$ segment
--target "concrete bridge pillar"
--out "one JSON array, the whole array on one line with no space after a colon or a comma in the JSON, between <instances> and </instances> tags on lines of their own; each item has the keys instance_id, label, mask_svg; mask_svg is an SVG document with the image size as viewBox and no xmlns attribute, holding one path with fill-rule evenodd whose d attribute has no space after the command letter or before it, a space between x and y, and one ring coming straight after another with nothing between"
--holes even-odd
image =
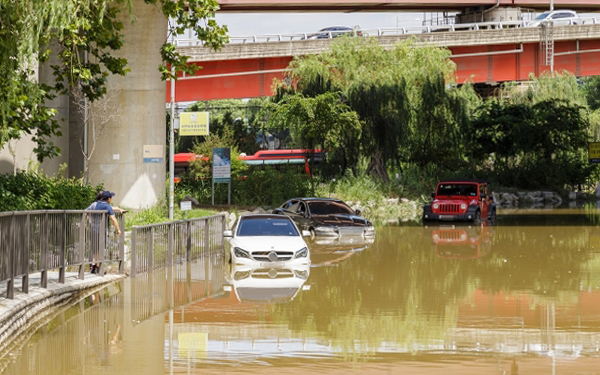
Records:
<instances>
[{"instance_id":1,"label":"concrete bridge pillar","mask_svg":"<svg viewBox=\"0 0 600 375\"><path fill-rule=\"evenodd\" d=\"M161 79L158 68L161 62L159 50L167 36L167 20L158 7L145 4L143 0L133 0L133 12L135 19L134 23L125 9L122 13L124 25L125 45L114 56L126 58L131 71L125 76L110 76L108 83L108 92L107 97L110 101L108 111L97 105L91 108L92 113L99 119L110 117L100 136L95 139L92 131L88 130L88 149L95 147L89 165L89 181L93 184L104 182L104 188L116 193L112 202L122 207L141 208L152 206L165 197L166 175L166 157L165 153L166 135L166 113L165 109L166 85ZM144 150L158 152L162 162L144 163Z\"/></svg>"}]
</instances>

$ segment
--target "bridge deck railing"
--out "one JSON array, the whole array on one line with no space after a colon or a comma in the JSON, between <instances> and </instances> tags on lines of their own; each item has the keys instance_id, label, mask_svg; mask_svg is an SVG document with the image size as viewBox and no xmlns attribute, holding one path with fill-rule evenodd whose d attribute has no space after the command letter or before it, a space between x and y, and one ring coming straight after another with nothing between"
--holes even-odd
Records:
<instances>
[{"instance_id":1,"label":"bridge deck railing","mask_svg":"<svg viewBox=\"0 0 600 375\"><path fill-rule=\"evenodd\" d=\"M67 268L77 268L79 279L84 279L84 266L93 263L99 263L99 276L104 276L104 263L117 261L119 273L124 273L124 238L108 230L107 211L59 210L35 211L0 212L0 282L7 282L6 298L13 299L15 291L15 279L22 278L21 289L23 293L29 293L29 275L36 273L41 273L40 287L47 288L48 281L48 271L58 269L59 273L58 283L64 283ZM122 214L116 213L121 232L124 232L124 222Z\"/></svg>"},{"instance_id":2,"label":"bridge deck railing","mask_svg":"<svg viewBox=\"0 0 600 375\"><path fill-rule=\"evenodd\" d=\"M222 251L224 244L222 235L226 225L226 218L224 214L179 221L134 227L132 231L131 244L131 276L134 277L143 272L174 265L176 263L188 262L218 251Z\"/></svg>"},{"instance_id":3,"label":"bridge deck railing","mask_svg":"<svg viewBox=\"0 0 600 375\"><path fill-rule=\"evenodd\" d=\"M390 35L420 34L424 33L470 31L529 27L526 21L504 21L500 22L491 22L463 23L431 26L431 25L408 27L365 29L361 29L362 35L368 37ZM312 32L285 34L272 34L237 36L230 36L229 43L232 44L275 42L298 41L316 39L317 34L319 38L330 39L345 33L351 34L356 31L352 30L347 31L338 31L326 33L320 32ZM176 42L177 46L199 46L203 43L196 39L178 39ZM600 23L600 19L593 17L581 17L578 24L595 24ZM575 24L571 19L568 24Z\"/></svg>"}]
</instances>

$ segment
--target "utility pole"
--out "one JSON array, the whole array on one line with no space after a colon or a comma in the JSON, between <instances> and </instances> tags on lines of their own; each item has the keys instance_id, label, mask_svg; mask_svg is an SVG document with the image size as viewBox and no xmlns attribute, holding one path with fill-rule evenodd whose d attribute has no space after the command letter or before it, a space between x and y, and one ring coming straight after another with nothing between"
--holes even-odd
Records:
<instances>
[{"instance_id":1,"label":"utility pole","mask_svg":"<svg viewBox=\"0 0 600 375\"><path fill-rule=\"evenodd\" d=\"M170 99L170 111L171 109L169 132L169 220L173 220L174 198L174 132L175 110L175 68L172 64L171 70ZM175 44L175 31L176 30L172 29L172 43Z\"/></svg>"}]
</instances>

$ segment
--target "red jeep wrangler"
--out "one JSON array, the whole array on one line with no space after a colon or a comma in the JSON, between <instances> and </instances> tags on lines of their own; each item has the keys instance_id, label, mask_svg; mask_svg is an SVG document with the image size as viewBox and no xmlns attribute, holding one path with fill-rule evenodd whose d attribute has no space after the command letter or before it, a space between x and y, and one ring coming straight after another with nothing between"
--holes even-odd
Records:
<instances>
[{"instance_id":1,"label":"red jeep wrangler","mask_svg":"<svg viewBox=\"0 0 600 375\"><path fill-rule=\"evenodd\" d=\"M438 182L436 191L432 193L433 202L424 206L422 221L471 221L475 224L480 224L482 220L486 220L493 224L496 218L496 207L491 196L491 188L488 182L481 180L450 180Z\"/></svg>"}]
</instances>

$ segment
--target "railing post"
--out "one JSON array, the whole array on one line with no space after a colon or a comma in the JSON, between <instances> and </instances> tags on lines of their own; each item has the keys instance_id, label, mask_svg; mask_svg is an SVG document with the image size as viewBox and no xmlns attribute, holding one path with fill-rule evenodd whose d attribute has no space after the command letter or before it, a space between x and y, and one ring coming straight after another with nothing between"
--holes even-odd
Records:
<instances>
[{"instance_id":1,"label":"railing post","mask_svg":"<svg viewBox=\"0 0 600 375\"><path fill-rule=\"evenodd\" d=\"M25 262L26 262L24 275L22 277L22 293L29 293L29 262L31 258L31 247L30 232L31 234L30 227L30 222L31 218L28 212L26 218L25 239L26 253Z\"/></svg>"},{"instance_id":2,"label":"railing post","mask_svg":"<svg viewBox=\"0 0 600 375\"><path fill-rule=\"evenodd\" d=\"M107 221L108 220L108 216L107 212L103 212L101 218L99 229L99 240L98 263L99 263L98 270L98 275L104 277L104 263L106 251L107 239L109 224Z\"/></svg>"},{"instance_id":3,"label":"railing post","mask_svg":"<svg viewBox=\"0 0 600 375\"><path fill-rule=\"evenodd\" d=\"M167 265L169 266L173 266L173 251L174 237L173 239L174 233L174 225L176 225L172 222L168 224L168 254Z\"/></svg>"},{"instance_id":4,"label":"railing post","mask_svg":"<svg viewBox=\"0 0 600 375\"><path fill-rule=\"evenodd\" d=\"M8 255L9 253L8 266L8 275L9 277L7 283L7 299L14 299L14 286L15 264L16 252L15 245L16 241L15 236L15 213L13 212L10 223L9 230L9 248Z\"/></svg>"},{"instance_id":5,"label":"railing post","mask_svg":"<svg viewBox=\"0 0 600 375\"><path fill-rule=\"evenodd\" d=\"M153 267L153 252L154 232L154 227L150 227L149 232L149 242L148 261L148 270L151 270Z\"/></svg>"},{"instance_id":6,"label":"railing post","mask_svg":"<svg viewBox=\"0 0 600 375\"><path fill-rule=\"evenodd\" d=\"M132 277L135 277L137 272L136 268L137 268L136 244L137 229L134 227L132 230L131 248L130 252L131 262L131 266L130 273Z\"/></svg>"},{"instance_id":7,"label":"railing post","mask_svg":"<svg viewBox=\"0 0 600 375\"><path fill-rule=\"evenodd\" d=\"M124 274L125 258L124 244L125 230L125 226L124 224L125 218L124 214L121 214L120 217L119 223L121 234L119 237L118 245L119 247L119 271L118 269L119 274Z\"/></svg>"},{"instance_id":8,"label":"railing post","mask_svg":"<svg viewBox=\"0 0 600 375\"><path fill-rule=\"evenodd\" d=\"M43 216L43 221L41 227L41 232L42 236L41 243L41 257L40 261L41 275L41 288L47 288L47 261L48 239L49 235L48 234L49 229L48 216L48 212L45 212Z\"/></svg>"},{"instance_id":9,"label":"railing post","mask_svg":"<svg viewBox=\"0 0 600 375\"><path fill-rule=\"evenodd\" d=\"M65 282L65 273L66 267L65 265L66 247L67 224L66 211L63 212L61 223L62 227L61 228L61 232L59 261L59 275L58 282L64 284Z\"/></svg>"},{"instance_id":10,"label":"railing post","mask_svg":"<svg viewBox=\"0 0 600 375\"><path fill-rule=\"evenodd\" d=\"M192 226L192 222L188 221L186 226L187 230L186 247L186 262L190 262L191 260L192 239L192 233L191 235Z\"/></svg>"},{"instance_id":11,"label":"railing post","mask_svg":"<svg viewBox=\"0 0 600 375\"><path fill-rule=\"evenodd\" d=\"M86 213L81 213L79 233L79 250L77 262L79 263L78 278L82 280L84 279L84 271L85 265L84 266L85 257L84 259L86 240L85 235L86 217Z\"/></svg>"},{"instance_id":12,"label":"railing post","mask_svg":"<svg viewBox=\"0 0 600 375\"><path fill-rule=\"evenodd\" d=\"M204 232L204 258L205 258L209 251L210 247L210 240L209 235L210 231L210 227L209 225L210 219L205 219Z\"/></svg>"}]
</instances>

